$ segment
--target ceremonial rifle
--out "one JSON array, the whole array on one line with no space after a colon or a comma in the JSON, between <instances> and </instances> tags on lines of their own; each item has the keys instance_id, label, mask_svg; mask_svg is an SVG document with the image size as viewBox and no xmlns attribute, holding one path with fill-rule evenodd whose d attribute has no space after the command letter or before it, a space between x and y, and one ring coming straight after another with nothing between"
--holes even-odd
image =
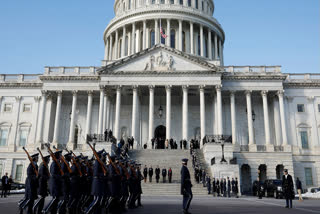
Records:
<instances>
[{"instance_id":1,"label":"ceremonial rifle","mask_svg":"<svg viewBox=\"0 0 320 214\"><path fill-rule=\"evenodd\" d=\"M69 164L65 159L63 155L61 155L61 159L65 164L69 173L72 173L72 171L69 165ZM58 150L54 145L53 147L57 152Z\"/></svg>"},{"instance_id":2,"label":"ceremonial rifle","mask_svg":"<svg viewBox=\"0 0 320 214\"><path fill-rule=\"evenodd\" d=\"M85 164L88 168L88 169L92 169L88 162L89 161L87 161L83 159L84 162ZM84 168L85 174L89 175L88 174L88 171L85 169ZM81 152L80 154L82 158L84 158L84 156Z\"/></svg>"},{"instance_id":3,"label":"ceremonial rifle","mask_svg":"<svg viewBox=\"0 0 320 214\"><path fill-rule=\"evenodd\" d=\"M115 170L118 176L119 174L120 176L120 172L117 166L115 165L110 156L108 152L107 154L109 161L109 163L112 165Z\"/></svg>"},{"instance_id":4,"label":"ceremonial rifle","mask_svg":"<svg viewBox=\"0 0 320 214\"><path fill-rule=\"evenodd\" d=\"M72 155L74 156L71 156L71 158L73 162L74 166L75 165L80 176L81 178L83 175L79 166L76 161L75 157L77 156L71 151ZM69 154L70 152L68 151L69 150L65 148L65 149Z\"/></svg>"},{"instance_id":5,"label":"ceremonial rifle","mask_svg":"<svg viewBox=\"0 0 320 214\"><path fill-rule=\"evenodd\" d=\"M103 163L99 157L99 156L96 151L88 141L87 143L93 152L94 156L95 156L97 161L98 161L102 168L104 175L108 174L107 173L107 169L105 168L105 164Z\"/></svg>"},{"instance_id":6,"label":"ceremonial rifle","mask_svg":"<svg viewBox=\"0 0 320 214\"><path fill-rule=\"evenodd\" d=\"M135 178L138 178L136 174L135 170L129 163L130 170L131 168L132 173Z\"/></svg>"},{"instance_id":7,"label":"ceremonial rifle","mask_svg":"<svg viewBox=\"0 0 320 214\"><path fill-rule=\"evenodd\" d=\"M30 162L32 166L37 177L38 177L38 170L37 170L35 165L34 164L32 157L31 157L25 148L24 146L23 149L27 155Z\"/></svg>"},{"instance_id":8,"label":"ceremonial rifle","mask_svg":"<svg viewBox=\"0 0 320 214\"><path fill-rule=\"evenodd\" d=\"M130 177L130 176L127 169L123 164L119 162L119 164L124 171L125 174L128 180Z\"/></svg>"},{"instance_id":9,"label":"ceremonial rifle","mask_svg":"<svg viewBox=\"0 0 320 214\"><path fill-rule=\"evenodd\" d=\"M49 144L45 144L45 145L47 148L50 155L57 165L59 169L62 176L64 175L64 173L59 162L52 151Z\"/></svg>"},{"instance_id":10,"label":"ceremonial rifle","mask_svg":"<svg viewBox=\"0 0 320 214\"><path fill-rule=\"evenodd\" d=\"M42 161L44 165L47 169L48 171L48 175L50 176L49 168L47 162L46 162L42 153L40 149L38 147L37 149L42 159Z\"/></svg>"}]
</instances>

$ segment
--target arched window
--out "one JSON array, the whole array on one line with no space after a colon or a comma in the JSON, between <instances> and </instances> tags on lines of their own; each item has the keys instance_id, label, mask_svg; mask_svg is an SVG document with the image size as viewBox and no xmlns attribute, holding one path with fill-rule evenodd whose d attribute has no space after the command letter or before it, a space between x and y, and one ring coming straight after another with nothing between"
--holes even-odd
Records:
<instances>
[{"instance_id":1,"label":"arched window","mask_svg":"<svg viewBox=\"0 0 320 214\"><path fill-rule=\"evenodd\" d=\"M165 40L167 40L161 36L161 44L165 44ZM163 34L167 33L166 32L163 28L162 31L163 29Z\"/></svg>"},{"instance_id":2,"label":"arched window","mask_svg":"<svg viewBox=\"0 0 320 214\"><path fill-rule=\"evenodd\" d=\"M19 131L18 136L19 134L18 138L19 140L18 145L19 147L23 147L27 145L28 141L28 137L31 129L31 123L20 123L19 126Z\"/></svg>"},{"instance_id":3,"label":"arched window","mask_svg":"<svg viewBox=\"0 0 320 214\"><path fill-rule=\"evenodd\" d=\"M188 0L188 6L191 7L191 0Z\"/></svg>"},{"instance_id":4,"label":"arched window","mask_svg":"<svg viewBox=\"0 0 320 214\"><path fill-rule=\"evenodd\" d=\"M176 38L175 34L175 30L171 30L170 38L171 44L171 48L176 48L175 39Z\"/></svg>"},{"instance_id":5,"label":"arched window","mask_svg":"<svg viewBox=\"0 0 320 214\"><path fill-rule=\"evenodd\" d=\"M12 125L9 123L1 123L0 126L0 147L3 146L7 146L8 140L9 135L11 128Z\"/></svg>"},{"instance_id":6,"label":"arched window","mask_svg":"<svg viewBox=\"0 0 320 214\"><path fill-rule=\"evenodd\" d=\"M182 51L186 52L184 51L186 51L186 38L184 30L182 33Z\"/></svg>"},{"instance_id":7,"label":"arched window","mask_svg":"<svg viewBox=\"0 0 320 214\"><path fill-rule=\"evenodd\" d=\"M150 33L150 38L151 44L150 48L151 47L155 45L155 32L153 29Z\"/></svg>"}]
</instances>

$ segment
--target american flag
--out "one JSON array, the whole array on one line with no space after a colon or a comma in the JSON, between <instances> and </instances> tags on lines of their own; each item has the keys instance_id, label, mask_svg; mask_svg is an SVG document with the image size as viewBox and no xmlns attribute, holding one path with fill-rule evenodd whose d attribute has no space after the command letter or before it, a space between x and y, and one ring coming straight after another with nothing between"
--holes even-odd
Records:
<instances>
[{"instance_id":1,"label":"american flag","mask_svg":"<svg viewBox=\"0 0 320 214\"><path fill-rule=\"evenodd\" d=\"M166 39L168 37L164 32L162 27L160 27L160 31L162 38Z\"/></svg>"}]
</instances>

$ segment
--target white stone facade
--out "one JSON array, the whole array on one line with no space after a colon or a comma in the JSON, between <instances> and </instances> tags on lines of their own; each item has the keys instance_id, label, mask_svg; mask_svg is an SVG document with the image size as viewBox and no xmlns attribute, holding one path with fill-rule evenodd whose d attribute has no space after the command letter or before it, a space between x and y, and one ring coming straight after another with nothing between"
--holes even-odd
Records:
<instances>
[{"instance_id":1,"label":"white stone facade","mask_svg":"<svg viewBox=\"0 0 320 214\"><path fill-rule=\"evenodd\" d=\"M276 178L281 168L288 168L290 173L303 181L304 187L320 186L320 74L289 74L281 73L281 66L224 66L223 59L224 32L221 26L212 16L214 5L212 1L203 1L210 7L206 12L201 11L202 0L198 1L198 9L195 0L190 1L176 1L165 0L163 5L161 0L151 1L115 1L116 16L109 24L104 34L106 53L101 67L47 67L42 75L0 75L0 166L1 173L7 172L22 183L26 176L25 172L28 162L22 148L24 144L28 151L33 152L44 143L51 142L60 146L66 145L77 152L88 152L85 142L87 134L103 134L104 129L112 129L115 137L126 136L134 136L138 148L147 143L150 150L150 139L154 137L156 128L161 125L166 127L166 138L173 138L178 142L182 139L202 138L208 135L232 135L232 145L228 147L230 155L229 159L236 157L240 172L241 186L244 191L248 190L250 183L257 178L259 167L264 174L264 178ZM168 19L175 32L176 46L172 47L167 38L164 44L160 44L160 22L153 17L164 17L162 28L167 29ZM205 158L209 163L213 157L219 158L220 150L210 150L210 143L203 146ZM152 47L150 37L152 28L157 36ZM202 50L197 44L196 39L199 32ZM127 45L121 46L122 38L129 41ZM163 109L163 116L159 117L160 105ZM179 41L185 37L183 46ZM127 37L122 36L124 30ZM189 33L193 29L194 34Z\"/></svg>"}]
</instances>

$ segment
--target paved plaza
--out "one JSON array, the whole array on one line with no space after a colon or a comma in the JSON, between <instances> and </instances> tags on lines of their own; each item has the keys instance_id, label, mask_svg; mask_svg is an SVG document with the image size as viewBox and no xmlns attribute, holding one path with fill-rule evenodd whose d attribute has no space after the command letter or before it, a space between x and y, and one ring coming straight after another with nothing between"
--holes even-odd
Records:
<instances>
[{"instance_id":1,"label":"paved plaza","mask_svg":"<svg viewBox=\"0 0 320 214\"><path fill-rule=\"evenodd\" d=\"M303 202L294 201L294 208L290 210L285 208L284 207L285 200L265 199L259 200L252 197L244 197L237 199L233 198L229 199L223 198L214 198L206 196L196 196L192 202L190 212L193 214L229 214L233 213L242 214L270 214L268 213L277 214L284 214L288 213L293 214L297 214L320 213L320 200L306 200ZM181 213L181 196L172 196L168 197L162 196L143 196L142 201L144 207L133 210L130 210L126 213L131 214L170 214ZM0 198L0 213L7 214L12 214L17 213L17 202L21 199L22 195L15 195L8 198Z\"/></svg>"}]
</instances>

